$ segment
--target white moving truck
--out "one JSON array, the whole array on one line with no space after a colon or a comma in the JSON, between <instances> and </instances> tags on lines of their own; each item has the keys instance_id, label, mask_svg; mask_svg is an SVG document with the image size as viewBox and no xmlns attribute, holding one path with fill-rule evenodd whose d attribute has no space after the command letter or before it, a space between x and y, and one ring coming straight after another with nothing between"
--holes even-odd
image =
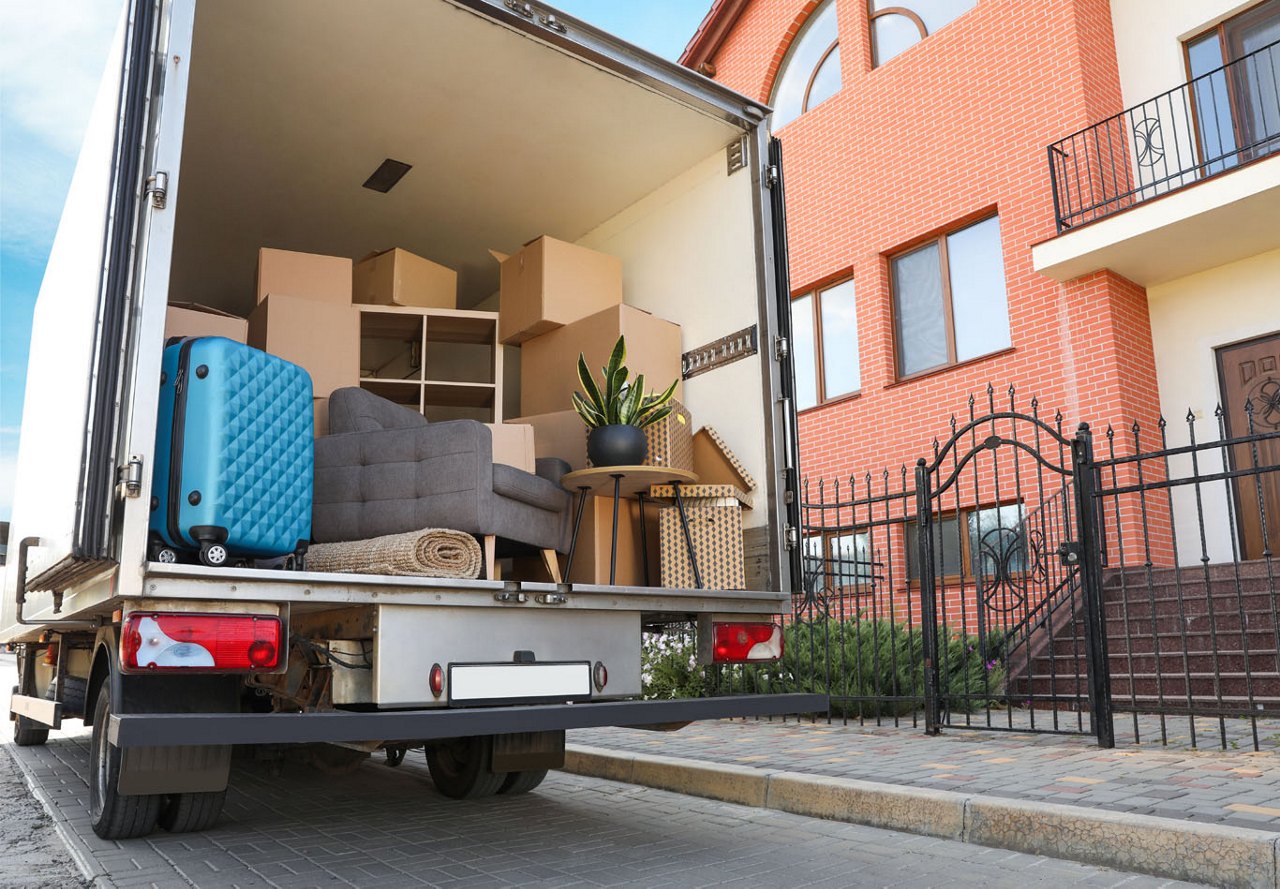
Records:
<instances>
[{"instance_id":1,"label":"white moving truck","mask_svg":"<svg viewBox=\"0 0 1280 889\"><path fill-rule=\"evenodd\" d=\"M813 711L826 706L818 695L730 696L674 701L641 701L641 631L669 621L697 621L706 663L714 626L770 623L786 608L799 561L780 154L767 132L768 108L538 3L504 0L130 0L95 107L36 305L0 633L19 652L20 682L10 705L19 744L39 744L68 717L92 726L91 808L96 832L110 838L205 828L218 818L234 745L317 745L319 761L338 765L380 748L425 747L436 786L456 797L527 791L562 760L565 729L601 725L671 725L707 718ZM624 301L680 324L687 357L702 371L685 379L683 400L698 421L727 433L761 487L745 528L761 554L754 590L687 589L370 576L148 561L148 518L166 304L191 301L243 316L252 306L254 262L260 245L347 257L398 244L457 269L468 305L497 289L497 268L486 248L511 250L542 232L618 256L624 264ZM257 624L271 627L286 656L273 674L236 661L190 672L139 667L140 635L207 647ZM494 667L487 699L457 700L445 677L459 664ZM385 157L412 163L413 174L385 195L360 186Z\"/></svg>"}]
</instances>

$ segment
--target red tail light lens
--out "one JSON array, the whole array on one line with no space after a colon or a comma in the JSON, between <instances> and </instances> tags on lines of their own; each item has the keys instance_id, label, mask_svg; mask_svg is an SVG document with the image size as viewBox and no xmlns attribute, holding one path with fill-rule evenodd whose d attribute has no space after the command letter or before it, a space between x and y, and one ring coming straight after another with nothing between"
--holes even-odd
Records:
<instances>
[{"instance_id":1,"label":"red tail light lens","mask_svg":"<svg viewBox=\"0 0 1280 889\"><path fill-rule=\"evenodd\" d=\"M283 646L283 624L279 618L259 615L223 615L134 612L126 619L122 635L122 663L126 671L160 671L251 672L276 670L280 665Z\"/></svg>"},{"instance_id":2,"label":"red tail light lens","mask_svg":"<svg viewBox=\"0 0 1280 889\"><path fill-rule=\"evenodd\" d=\"M779 660L783 653L783 640L781 627L766 623L718 623L714 626L713 662L720 663Z\"/></svg>"}]
</instances>

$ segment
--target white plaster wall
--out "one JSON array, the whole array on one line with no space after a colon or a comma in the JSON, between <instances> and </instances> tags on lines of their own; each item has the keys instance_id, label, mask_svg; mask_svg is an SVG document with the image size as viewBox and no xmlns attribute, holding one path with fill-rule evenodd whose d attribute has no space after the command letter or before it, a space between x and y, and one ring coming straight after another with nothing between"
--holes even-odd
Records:
<instances>
[{"instance_id":1,"label":"white plaster wall","mask_svg":"<svg viewBox=\"0 0 1280 889\"><path fill-rule=\"evenodd\" d=\"M1274 250L1147 289L1162 412L1167 421L1169 446L1188 444L1187 411L1194 412L1196 441L1214 441L1220 436L1215 410L1220 398L1215 348L1280 330L1280 250ZM1214 562L1232 560L1232 526L1226 482L1214 482L1200 486L1208 557ZM1203 554L1198 528L1195 486L1187 485L1174 489L1174 505L1180 563L1197 563ZM1223 471L1222 455L1217 449L1201 452L1198 470L1201 475ZM1171 477L1191 478L1193 468L1189 455L1171 459Z\"/></svg>"}]
</instances>

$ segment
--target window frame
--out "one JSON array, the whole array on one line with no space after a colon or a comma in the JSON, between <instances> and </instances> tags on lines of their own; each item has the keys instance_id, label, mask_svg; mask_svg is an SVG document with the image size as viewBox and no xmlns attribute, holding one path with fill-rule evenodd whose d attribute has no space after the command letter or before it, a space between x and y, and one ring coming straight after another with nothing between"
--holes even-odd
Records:
<instances>
[{"instance_id":1,"label":"window frame","mask_svg":"<svg viewBox=\"0 0 1280 889\"><path fill-rule=\"evenodd\" d=\"M991 510L1018 507L1020 511L1020 522L1026 521L1027 513L1025 501L1011 499L997 504L961 507L933 515L933 524L954 519L959 520L962 536L961 565L959 574L940 574L936 580L945 584L967 584L976 583L978 578L973 567L973 541L971 536L969 518L976 514ZM911 546L910 529L919 529L919 519L913 519L903 523L903 546L906 559L906 579L909 587L916 590L920 586L917 546ZM1025 534L1023 538L1024 556L1024 569L1013 573L1015 577L1023 577L1029 572L1025 566L1026 540Z\"/></svg>"},{"instance_id":2,"label":"window frame","mask_svg":"<svg viewBox=\"0 0 1280 889\"><path fill-rule=\"evenodd\" d=\"M951 268L948 244L949 236L992 219L1000 219L999 210L992 210L953 226L948 227L907 247L886 255L889 296L890 322L893 346L894 383L902 383L1011 351L1014 347L1013 342L1008 281L1004 266L1006 258L1001 228L1001 274L1005 281L1006 315L1010 320L1010 344L990 351L962 359L957 358L954 310L951 283ZM895 285L893 263L899 259L934 244L938 246L943 300L943 313L946 326L947 359L945 363L906 373L902 369L902 340L899 322L898 292Z\"/></svg>"},{"instance_id":3,"label":"window frame","mask_svg":"<svg viewBox=\"0 0 1280 889\"><path fill-rule=\"evenodd\" d=\"M833 549L841 538L854 537L855 558L852 564L853 583L848 585L841 583L828 592L844 596L869 596L875 592L876 578L873 560L861 567L856 558L857 537L866 538L866 547L870 555L872 543L871 529L862 530L852 529L842 529L816 530L805 537L806 544L816 539L821 541L821 556L824 578L841 579L846 575L840 566L840 561ZM805 551L802 557L812 559L812 555ZM859 572L865 568L865 576Z\"/></svg>"},{"instance_id":4,"label":"window frame","mask_svg":"<svg viewBox=\"0 0 1280 889\"><path fill-rule=\"evenodd\" d=\"M1191 62L1191 46L1211 35L1216 38L1220 65L1203 76L1207 77L1231 64L1235 60L1230 58L1232 46L1227 33L1227 26L1256 14L1272 0L1262 0L1229 16L1181 40L1182 61L1184 65L1185 83L1190 84L1195 78ZM1223 71L1231 125L1231 137L1235 146L1230 156L1234 158L1234 165L1223 169L1230 169L1257 158L1240 158L1235 156L1249 150L1240 147L1242 142L1242 112L1239 106L1239 91L1232 72ZM1189 108L1191 122L1195 136L1195 151L1201 163L1205 163L1204 133L1202 129L1194 90L1191 90L1193 98ZM1269 152L1260 156L1265 157L1274 152Z\"/></svg>"},{"instance_id":5,"label":"window frame","mask_svg":"<svg viewBox=\"0 0 1280 889\"><path fill-rule=\"evenodd\" d=\"M930 32L927 25L918 12L906 6L891 6L878 10L874 8L875 0L866 0L867 20L867 39L871 65L873 70L891 62L942 29L975 10L977 6L977 2L970 8L960 13L940 26L935 32ZM919 40L888 60L880 61L874 26L875 19L889 15L901 15L910 20L916 27L920 36Z\"/></svg>"},{"instance_id":6,"label":"window frame","mask_svg":"<svg viewBox=\"0 0 1280 889\"><path fill-rule=\"evenodd\" d=\"M793 54L803 38L807 27L821 14L826 6L830 5L834 11L835 31L835 38L820 55L808 74L798 112L795 116L776 129L781 130L802 117L815 107L810 105L811 93L818 74L826 64L833 52L838 52L840 45L840 21L838 9L838 0L819 0L803 21L798 29L788 42L769 90L769 105L776 105L777 96L784 79L789 72L788 65ZM844 58L840 58L841 72L840 85L835 92L817 104L819 106L843 91Z\"/></svg>"},{"instance_id":7,"label":"window frame","mask_svg":"<svg viewBox=\"0 0 1280 889\"><path fill-rule=\"evenodd\" d=\"M822 323L822 293L854 281L854 300L855 326L857 322L857 287L854 274L846 271L825 279L807 289L791 293L789 305L804 297L812 297L810 321L814 336L814 368L817 403L804 408L797 407L797 413L804 413L818 408L858 397L862 393L861 357L860 350L861 326L857 325L857 336L855 342L857 348L858 386L854 389L830 397L826 391L825 368L825 342Z\"/></svg>"}]
</instances>

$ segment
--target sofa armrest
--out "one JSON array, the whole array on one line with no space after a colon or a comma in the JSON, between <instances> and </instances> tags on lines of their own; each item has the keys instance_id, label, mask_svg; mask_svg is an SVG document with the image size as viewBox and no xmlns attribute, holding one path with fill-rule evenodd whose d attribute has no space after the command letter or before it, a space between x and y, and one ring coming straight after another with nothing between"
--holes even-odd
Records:
<instances>
[{"instance_id":1,"label":"sofa armrest","mask_svg":"<svg viewBox=\"0 0 1280 889\"><path fill-rule=\"evenodd\" d=\"M570 464L565 460L553 457L547 458L537 458L535 462L536 475L558 485L563 477L571 470Z\"/></svg>"}]
</instances>

